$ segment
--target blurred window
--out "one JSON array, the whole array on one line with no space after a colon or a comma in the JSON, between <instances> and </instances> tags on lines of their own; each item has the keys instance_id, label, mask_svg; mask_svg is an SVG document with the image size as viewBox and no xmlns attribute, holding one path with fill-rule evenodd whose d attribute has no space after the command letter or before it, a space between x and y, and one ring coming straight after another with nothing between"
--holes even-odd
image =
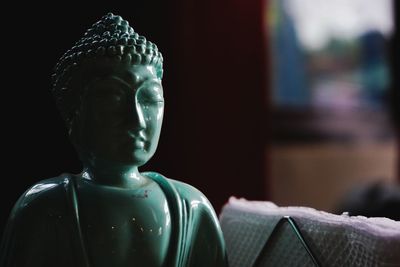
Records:
<instances>
[{"instance_id":1,"label":"blurred window","mask_svg":"<svg viewBox=\"0 0 400 267\"><path fill-rule=\"evenodd\" d=\"M332 210L346 192L359 184L380 181L394 181L396 165L395 133L390 122L388 100L391 81L389 44L394 32L392 0L269 0L267 12L272 76L271 94L272 108L272 144L270 158L272 200L281 205L305 205L326 210Z\"/></svg>"},{"instance_id":2,"label":"blurred window","mask_svg":"<svg viewBox=\"0 0 400 267\"><path fill-rule=\"evenodd\" d=\"M387 47L394 28L391 0L331 0L327 1L313 0L272 0L269 9L269 31L272 43L271 53L273 74L272 101L274 113L274 141L279 142L313 142L331 140L357 141L392 137L387 113L388 91L390 83L390 73Z\"/></svg>"}]
</instances>

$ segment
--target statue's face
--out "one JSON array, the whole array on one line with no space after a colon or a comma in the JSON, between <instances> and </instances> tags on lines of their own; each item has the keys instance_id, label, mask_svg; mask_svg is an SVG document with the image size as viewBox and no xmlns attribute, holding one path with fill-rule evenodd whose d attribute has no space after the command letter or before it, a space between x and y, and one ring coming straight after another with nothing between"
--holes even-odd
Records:
<instances>
[{"instance_id":1,"label":"statue's face","mask_svg":"<svg viewBox=\"0 0 400 267\"><path fill-rule=\"evenodd\" d=\"M88 85L82 98L80 114L78 116L78 134L75 143L85 154L109 161L140 166L147 162L153 155L157 146L162 123L164 106L163 91L160 79L156 77L156 71L154 67L141 65L121 65L115 67L110 75L104 75L91 81Z\"/></svg>"}]
</instances>

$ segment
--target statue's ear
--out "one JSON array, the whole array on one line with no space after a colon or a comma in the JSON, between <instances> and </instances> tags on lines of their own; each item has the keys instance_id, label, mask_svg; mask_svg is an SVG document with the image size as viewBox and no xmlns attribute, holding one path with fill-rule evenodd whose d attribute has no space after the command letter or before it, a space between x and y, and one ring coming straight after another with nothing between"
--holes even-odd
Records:
<instances>
[{"instance_id":1,"label":"statue's ear","mask_svg":"<svg viewBox=\"0 0 400 267\"><path fill-rule=\"evenodd\" d=\"M81 146L83 144L84 130L84 114L82 102L82 97L79 102L81 102L77 106L70 119L67 126L68 128L68 134L70 141L76 148Z\"/></svg>"},{"instance_id":2,"label":"statue's ear","mask_svg":"<svg viewBox=\"0 0 400 267\"><path fill-rule=\"evenodd\" d=\"M78 115L76 115L70 120L67 126L68 128L68 136L70 140L70 142L75 146L73 147L79 146L80 142L79 138L81 130L80 128Z\"/></svg>"}]
</instances>

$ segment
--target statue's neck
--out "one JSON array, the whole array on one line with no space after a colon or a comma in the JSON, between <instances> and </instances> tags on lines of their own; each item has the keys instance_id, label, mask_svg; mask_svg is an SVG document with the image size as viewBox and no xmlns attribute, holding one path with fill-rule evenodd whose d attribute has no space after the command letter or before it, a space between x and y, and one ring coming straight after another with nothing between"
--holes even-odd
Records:
<instances>
[{"instance_id":1,"label":"statue's neck","mask_svg":"<svg viewBox=\"0 0 400 267\"><path fill-rule=\"evenodd\" d=\"M125 164L110 162L105 160L97 159L93 159L89 160L84 160L84 170L82 174L84 178L88 179L97 184L111 186L125 188L133 188L131 189L139 188L148 183L149 179L145 177L140 174L137 166Z\"/></svg>"}]
</instances>

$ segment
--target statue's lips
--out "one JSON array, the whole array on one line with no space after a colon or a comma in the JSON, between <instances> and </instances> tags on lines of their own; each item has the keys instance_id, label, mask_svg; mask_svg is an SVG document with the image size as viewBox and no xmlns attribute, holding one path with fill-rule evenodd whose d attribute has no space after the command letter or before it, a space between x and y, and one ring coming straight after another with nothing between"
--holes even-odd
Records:
<instances>
[{"instance_id":1,"label":"statue's lips","mask_svg":"<svg viewBox=\"0 0 400 267\"><path fill-rule=\"evenodd\" d=\"M143 134L144 133L135 134L131 132L126 132L122 133L119 133L119 134L115 136L118 141L116 142L118 142L125 146L136 149L143 149L146 147L147 141Z\"/></svg>"},{"instance_id":2,"label":"statue's lips","mask_svg":"<svg viewBox=\"0 0 400 267\"><path fill-rule=\"evenodd\" d=\"M145 145L145 141L143 141L136 139L137 140L133 140L133 147L139 149L144 149Z\"/></svg>"},{"instance_id":3,"label":"statue's lips","mask_svg":"<svg viewBox=\"0 0 400 267\"><path fill-rule=\"evenodd\" d=\"M141 150L145 151L147 146L148 146L148 142L144 140L140 139L133 138L125 136L123 137L121 137L114 141L120 152L122 150L132 151L133 152L135 150Z\"/></svg>"}]
</instances>

